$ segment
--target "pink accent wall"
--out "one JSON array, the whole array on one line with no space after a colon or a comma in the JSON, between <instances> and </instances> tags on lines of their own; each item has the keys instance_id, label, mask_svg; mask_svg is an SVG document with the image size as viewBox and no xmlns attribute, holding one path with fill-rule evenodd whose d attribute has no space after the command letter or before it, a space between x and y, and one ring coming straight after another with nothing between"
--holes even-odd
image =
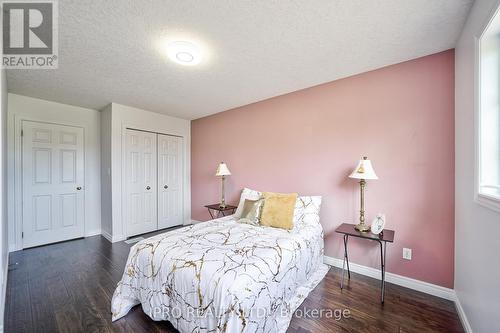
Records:
<instances>
[{"instance_id":1,"label":"pink accent wall","mask_svg":"<svg viewBox=\"0 0 500 333\"><path fill-rule=\"evenodd\" d=\"M368 181L366 193L366 212L369 224L378 211L386 213L387 221L386 228L397 230L395 243L388 245L387 271L449 288L453 287L454 265L454 49L280 96L192 121L192 215L194 219L207 220L209 216L204 205L218 202L220 195L220 180L214 176L218 162L225 161L233 174L227 179L226 196L228 203L237 204L241 189L246 186L256 190L282 192L297 192L301 195L323 195L321 219L325 232L325 255L342 258L342 239L333 232L341 222L357 223L359 206L359 184L347 177L362 155L370 158L380 180ZM349 251L351 262L379 268L379 244L351 238ZM402 259L402 247L413 248L412 261Z\"/></svg>"}]
</instances>

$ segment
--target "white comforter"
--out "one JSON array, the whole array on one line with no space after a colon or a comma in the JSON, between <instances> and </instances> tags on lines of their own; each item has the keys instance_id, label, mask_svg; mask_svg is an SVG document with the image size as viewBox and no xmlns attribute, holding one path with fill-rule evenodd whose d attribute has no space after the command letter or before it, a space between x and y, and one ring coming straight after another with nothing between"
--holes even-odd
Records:
<instances>
[{"instance_id":1,"label":"white comforter","mask_svg":"<svg viewBox=\"0 0 500 333\"><path fill-rule=\"evenodd\" d=\"M140 303L144 312L154 320L168 320L181 332L285 332L295 309L299 306L308 294L326 274L327 268L323 263L323 234L318 217L313 214L302 219L292 231L237 223L231 216L186 227L155 236L138 243L131 248L123 276L113 296L112 303L112 319L116 320L126 315L131 308Z\"/></svg>"}]
</instances>

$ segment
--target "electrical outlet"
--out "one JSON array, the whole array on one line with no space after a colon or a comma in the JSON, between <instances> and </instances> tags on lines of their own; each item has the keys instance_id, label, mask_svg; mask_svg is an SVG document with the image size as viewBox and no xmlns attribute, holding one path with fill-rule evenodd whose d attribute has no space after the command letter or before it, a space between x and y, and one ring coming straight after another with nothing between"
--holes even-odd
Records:
<instances>
[{"instance_id":1,"label":"electrical outlet","mask_svg":"<svg viewBox=\"0 0 500 333\"><path fill-rule=\"evenodd\" d=\"M403 259L410 260L412 259L412 249L408 248L403 248Z\"/></svg>"}]
</instances>

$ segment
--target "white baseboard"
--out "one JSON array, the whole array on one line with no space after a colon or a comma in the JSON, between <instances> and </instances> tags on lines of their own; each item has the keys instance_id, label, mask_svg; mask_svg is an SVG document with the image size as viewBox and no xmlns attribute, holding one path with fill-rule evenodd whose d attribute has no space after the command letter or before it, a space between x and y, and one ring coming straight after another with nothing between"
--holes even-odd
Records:
<instances>
[{"instance_id":1,"label":"white baseboard","mask_svg":"<svg viewBox=\"0 0 500 333\"><path fill-rule=\"evenodd\" d=\"M101 231L101 235L105 238L110 242L112 242L112 236L107 232L103 230Z\"/></svg>"},{"instance_id":2,"label":"white baseboard","mask_svg":"<svg viewBox=\"0 0 500 333\"><path fill-rule=\"evenodd\" d=\"M455 300L455 305L460 319L463 327L466 333L473 333L471 326L467 318L464 310L461 304L458 294Z\"/></svg>"},{"instance_id":3,"label":"white baseboard","mask_svg":"<svg viewBox=\"0 0 500 333\"><path fill-rule=\"evenodd\" d=\"M426 282L406 277L392 273L386 271L386 282L392 283L401 286L418 291L449 300L454 302L464 330L468 333L472 333L472 329L455 291L455 290L436 285ZM349 266L351 271L360 274L381 280L381 270L361 265L349 261ZM327 256L324 256L324 263L331 266L342 268L343 260Z\"/></svg>"},{"instance_id":4,"label":"white baseboard","mask_svg":"<svg viewBox=\"0 0 500 333\"><path fill-rule=\"evenodd\" d=\"M115 235L113 236L111 235L107 232L103 230L102 229L101 234L102 236L106 238L109 242L113 243L121 241L126 240L126 237L122 235Z\"/></svg>"},{"instance_id":5,"label":"white baseboard","mask_svg":"<svg viewBox=\"0 0 500 333\"><path fill-rule=\"evenodd\" d=\"M117 235L112 237L112 241L113 243L123 241L127 239L127 237L123 235Z\"/></svg>"},{"instance_id":6,"label":"white baseboard","mask_svg":"<svg viewBox=\"0 0 500 333\"><path fill-rule=\"evenodd\" d=\"M452 301L456 301L456 295L454 290L422 281L406 277L392 273L386 271L386 282L392 283L404 287L422 292ZM349 261L350 271L381 280L381 270L361 265ZM331 257L324 256L324 263L331 266L342 268L343 260Z\"/></svg>"},{"instance_id":7,"label":"white baseboard","mask_svg":"<svg viewBox=\"0 0 500 333\"><path fill-rule=\"evenodd\" d=\"M89 237L99 235L101 235L101 230L92 230L94 231L90 231L85 234L85 237Z\"/></svg>"}]
</instances>

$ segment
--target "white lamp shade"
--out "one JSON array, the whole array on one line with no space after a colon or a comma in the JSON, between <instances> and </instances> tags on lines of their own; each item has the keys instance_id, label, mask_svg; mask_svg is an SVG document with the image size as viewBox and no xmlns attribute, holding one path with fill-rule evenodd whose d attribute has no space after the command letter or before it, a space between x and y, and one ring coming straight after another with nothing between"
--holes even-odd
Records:
<instances>
[{"instance_id":1,"label":"white lamp shade","mask_svg":"<svg viewBox=\"0 0 500 333\"><path fill-rule=\"evenodd\" d=\"M221 162L218 167L216 172L216 176L227 176L231 175L231 173L227 166L224 162Z\"/></svg>"},{"instance_id":2,"label":"white lamp shade","mask_svg":"<svg viewBox=\"0 0 500 333\"><path fill-rule=\"evenodd\" d=\"M359 179L372 180L378 179L377 175L376 175L371 163L372 162L365 157L364 158L360 160L357 166L354 170L349 176L349 178Z\"/></svg>"}]
</instances>

